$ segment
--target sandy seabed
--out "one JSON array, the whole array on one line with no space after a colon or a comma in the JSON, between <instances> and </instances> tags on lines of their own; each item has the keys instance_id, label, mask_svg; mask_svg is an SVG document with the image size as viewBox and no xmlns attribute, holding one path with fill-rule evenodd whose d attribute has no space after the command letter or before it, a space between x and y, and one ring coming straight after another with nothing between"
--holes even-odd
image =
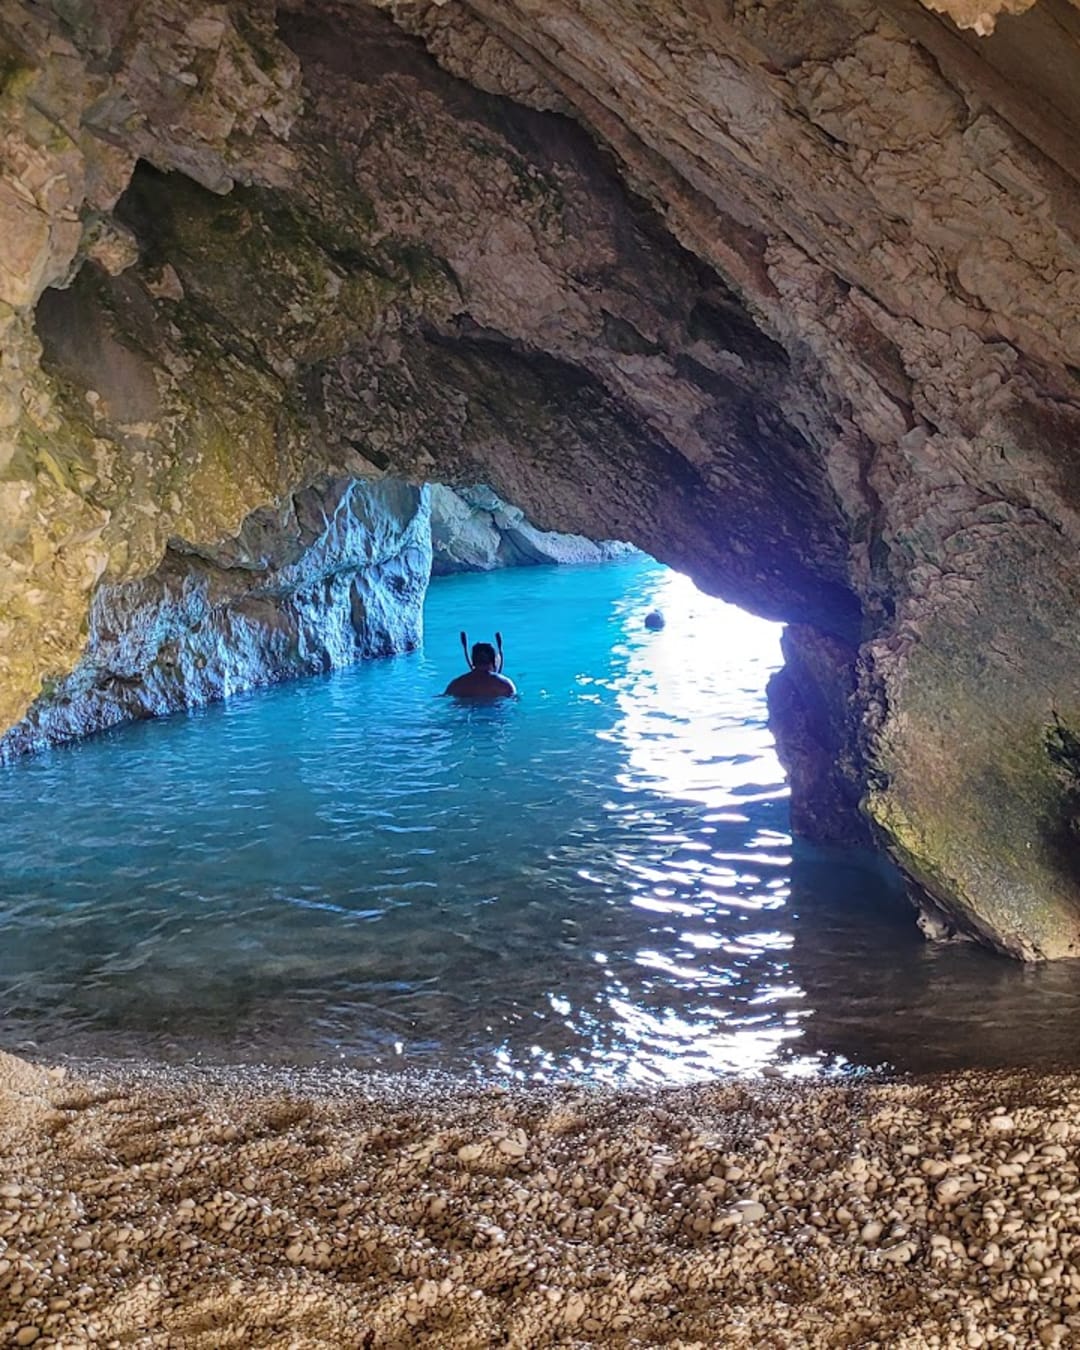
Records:
<instances>
[{"instance_id":1,"label":"sandy seabed","mask_svg":"<svg viewBox=\"0 0 1080 1350\"><path fill-rule=\"evenodd\" d=\"M50 1071L0 1054L0 1344L20 1346L305 1347L871 1347L1080 1345L1080 1076L963 1073L912 1083L804 1083L763 1078L652 1092L543 1088L501 1089L322 1070L209 1070L113 1065Z\"/></svg>"}]
</instances>

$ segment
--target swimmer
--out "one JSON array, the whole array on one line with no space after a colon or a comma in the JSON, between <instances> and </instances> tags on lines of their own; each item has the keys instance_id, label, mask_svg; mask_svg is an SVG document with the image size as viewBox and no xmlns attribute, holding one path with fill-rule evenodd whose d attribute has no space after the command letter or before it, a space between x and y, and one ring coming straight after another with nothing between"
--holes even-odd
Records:
<instances>
[{"instance_id":1,"label":"swimmer","mask_svg":"<svg viewBox=\"0 0 1080 1350\"><path fill-rule=\"evenodd\" d=\"M647 629L654 630L659 630L665 627L665 619L662 611L656 609L651 611L645 616L644 625Z\"/></svg>"},{"instance_id":2,"label":"swimmer","mask_svg":"<svg viewBox=\"0 0 1080 1350\"><path fill-rule=\"evenodd\" d=\"M473 645L470 656L466 634L462 631L460 638L470 668L469 672L452 680L444 692L444 696L471 699L496 699L515 696L518 692L512 681L501 673L503 664L502 634L496 633L497 652L490 643L477 643Z\"/></svg>"}]
</instances>

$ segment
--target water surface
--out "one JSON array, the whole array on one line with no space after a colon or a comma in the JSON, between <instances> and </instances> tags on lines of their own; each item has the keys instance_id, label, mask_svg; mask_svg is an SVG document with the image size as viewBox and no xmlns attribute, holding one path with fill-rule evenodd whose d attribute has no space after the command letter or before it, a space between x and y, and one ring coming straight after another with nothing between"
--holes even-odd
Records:
<instances>
[{"instance_id":1,"label":"water surface","mask_svg":"<svg viewBox=\"0 0 1080 1350\"><path fill-rule=\"evenodd\" d=\"M864 857L791 846L785 781L765 722L764 683L779 663L779 629L697 593L688 581L648 561L571 569L540 568L436 581L429 592L424 651L245 696L200 712L129 727L0 770L0 1043L9 1048L256 1060L322 1061L641 1082L681 1081L775 1064L795 1073L881 1065L908 1070L979 1064L1077 1062L1069 1029L1080 1005L1075 964L1029 971L972 949L924 945L894 878ZM520 700L492 707L458 705L437 696L462 665L459 628L478 640L501 627ZM668 626L650 633L642 618L659 605Z\"/></svg>"}]
</instances>

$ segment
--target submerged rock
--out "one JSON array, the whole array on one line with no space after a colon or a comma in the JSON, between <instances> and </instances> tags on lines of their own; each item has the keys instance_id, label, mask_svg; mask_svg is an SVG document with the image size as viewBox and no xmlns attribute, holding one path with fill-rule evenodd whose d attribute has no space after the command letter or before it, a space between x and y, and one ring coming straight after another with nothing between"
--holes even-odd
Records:
<instances>
[{"instance_id":1,"label":"submerged rock","mask_svg":"<svg viewBox=\"0 0 1080 1350\"><path fill-rule=\"evenodd\" d=\"M466 571L488 571L510 566L550 563L565 564L593 563L634 556L638 551L631 545L617 541L595 541L583 536L541 530L530 522L522 510L505 502L485 486L453 488L439 483L430 485L433 554L432 575L443 575Z\"/></svg>"},{"instance_id":2,"label":"submerged rock","mask_svg":"<svg viewBox=\"0 0 1080 1350\"><path fill-rule=\"evenodd\" d=\"M0 757L82 736L130 719L151 717L206 703L252 687L415 648L422 635L422 607L430 570L429 508L426 491L392 480L368 483L335 478L296 492L279 508L265 508L250 515L236 537L211 550L173 541L161 566L144 580L102 587L93 601L87 647L73 673L45 690L22 721L0 739Z\"/></svg>"}]
</instances>

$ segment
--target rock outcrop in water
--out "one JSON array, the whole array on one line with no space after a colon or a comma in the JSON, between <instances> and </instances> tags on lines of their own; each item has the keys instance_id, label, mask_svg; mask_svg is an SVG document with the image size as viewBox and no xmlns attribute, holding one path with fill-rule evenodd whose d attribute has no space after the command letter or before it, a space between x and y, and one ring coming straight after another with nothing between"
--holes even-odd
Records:
<instances>
[{"instance_id":1,"label":"rock outcrop in water","mask_svg":"<svg viewBox=\"0 0 1080 1350\"><path fill-rule=\"evenodd\" d=\"M322 0L211 5L90 0L53 9L0 0L0 724L10 726L80 661L93 595L155 572L173 536L211 553L252 512L319 478L391 470L417 479L487 482L544 528L630 540L728 598L799 626L792 640L811 679L788 683L787 711L835 782L792 775L804 804L820 789L843 811L854 801L948 926L1026 958L1080 953L1080 480L1080 246L1078 234L1080 15L1066 0L998 4L776 0L752 7L586 0L383 0L386 10ZM983 39L930 12L944 6L984 33Z\"/></svg>"},{"instance_id":2,"label":"rock outcrop in water","mask_svg":"<svg viewBox=\"0 0 1080 1350\"><path fill-rule=\"evenodd\" d=\"M42 691L25 718L0 739L0 757L77 737L134 718L145 718L204 704L248 688L415 648L421 638L423 602L431 564L428 492L393 480L372 483L335 479L296 492L281 507L260 509L247 518L235 539L201 550L174 539L159 567L145 579L99 588L92 603L87 648L71 675Z\"/></svg>"},{"instance_id":3,"label":"rock outcrop in water","mask_svg":"<svg viewBox=\"0 0 1080 1350\"><path fill-rule=\"evenodd\" d=\"M521 509L507 504L485 486L456 488L434 483L429 488L431 504L432 575L445 575L466 571L490 571L505 567L549 563L564 564L595 563L631 556L635 551L631 546L615 541L594 541L585 537L540 530L530 523Z\"/></svg>"},{"instance_id":4,"label":"rock outcrop in water","mask_svg":"<svg viewBox=\"0 0 1080 1350\"><path fill-rule=\"evenodd\" d=\"M0 737L0 760L97 732L117 724L199 706L257 686L328 671L360 660L414 649L421 640L424 595L430 576L532 564L601 562L633 554L632 546L539 530L487 488L415 487L396 479L366 480L335 478L298 490L278 506L260 508L247 517L236 537L208 547L171 539L161 564L146 578L97 588L91 603L88 636L81 659L68 677L46 683L23 719Z\"/></svg>"}]
</instances>

